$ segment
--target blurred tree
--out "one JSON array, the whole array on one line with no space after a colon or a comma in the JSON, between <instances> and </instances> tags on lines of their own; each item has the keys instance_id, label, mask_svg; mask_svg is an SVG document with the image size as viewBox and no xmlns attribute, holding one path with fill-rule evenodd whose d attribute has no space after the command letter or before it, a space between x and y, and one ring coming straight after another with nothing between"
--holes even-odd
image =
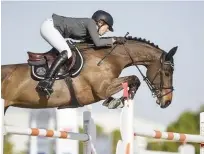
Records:
<instances>
[{"instance_id":1,"label":"blurred tree","mask_svg":"<svg viewBox=\"0 0 204 154\"><path fill-rule=\"evenodd\" d=\"M10 138L11 135L8 135L4 136L4 154L12 154L13 153L13 149L14 145L11 143Z\"/></svg>"},{"instance_id":2,"label":"blurred tree","mask_svg":"<svg viewBox=\"0 0 204 154\"><path fill-rule=\"evenodd\" d=\"M118 130L114 130L111 134L112 134L112 153L116 154L114 153L116 153L116 149L118 141L122 139L121 138L120 130L116 129Z\"/></svg>"}]
</instances>

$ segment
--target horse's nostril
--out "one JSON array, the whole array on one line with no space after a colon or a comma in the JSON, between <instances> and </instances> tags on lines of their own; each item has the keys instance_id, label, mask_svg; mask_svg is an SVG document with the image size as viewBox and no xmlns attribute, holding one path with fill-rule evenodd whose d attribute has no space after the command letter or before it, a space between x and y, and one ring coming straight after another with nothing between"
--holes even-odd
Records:
<instances>
[{"instance_id":1,"label":"horse's nostril","mask_svg":"<svg viewBox=\"0 0 204 154\"><path fill-rule=\"evenodd\" d=\"M168 107L171 103L171 101L166 101L164 105L161 105L161 109L162 107L163 109Z\"/></svg>"},{"instance_id":2,"label":"horse's nostril","mask_svg":"<svg viewBox=\"0 0 204 154\"><path fill-rule=\"evenodd\" d=\"M168 107L171 103L171 101L168 101L165 103L165 107Z\"/></svg>"}]
</instances>

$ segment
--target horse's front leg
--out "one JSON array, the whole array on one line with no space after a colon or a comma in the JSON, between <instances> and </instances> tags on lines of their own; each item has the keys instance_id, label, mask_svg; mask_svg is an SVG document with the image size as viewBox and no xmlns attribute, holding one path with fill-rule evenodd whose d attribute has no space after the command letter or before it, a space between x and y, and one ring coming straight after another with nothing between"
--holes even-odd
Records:
<instances>
[{"instance_id":1,"label":"horse's front leg","mask_svg":"<svg viewBox=\"0 0 204 154\"><path fill-rule=\"evenodd\" d=\"M123 95L121 98L113 98L112 95L113 95L122 90L123 90L122 82L123 83L128 82L129 91L128 89L129 97L131 99L133 99L136 93L136 92L140 85L140 81L137 76L133 75L131 76L129 76L117 78L112 81L111 85L107 88L106 93L106 97L109 97L103 103L103 105L108 107L110 109L120 108L124 106L125 97L124 99Z\"/></svg>"}]
</instances>

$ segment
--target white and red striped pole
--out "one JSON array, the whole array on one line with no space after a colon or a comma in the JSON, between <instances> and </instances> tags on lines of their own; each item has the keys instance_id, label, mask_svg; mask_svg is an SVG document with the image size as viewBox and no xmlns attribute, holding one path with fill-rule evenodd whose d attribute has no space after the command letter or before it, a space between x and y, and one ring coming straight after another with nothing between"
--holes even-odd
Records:
<instances>
[{"instance_id":1,"label":"white and red striped pole","mask_svg":"<svg viewBox=\"0 0 204 154\"><path fill-rule=\"evenodd\" d=\"M10 126L5 126L6 133L8 134L25 135L33 136L50 137L54 138L69 139L74 140L85 141L89 140L89 136L86 134L75 133L71 132L61 131L48 130L44 129L32 128L25 128Z\"/></svg>"},{"instance_id":2,"label":"white and red striped pole","mask_svg":"<svg viewBox=\"0 0 204 154\"><path fill-rule=\"evenodd\" d=\"M143 129L145 128L141 129L140 129L139 127L135 129L134 137L135 136L149 137L157 139L163 139L168 140L181 142L185 143L189 142L194 143L200 143L204 142L204 136L199 135L185 134L181 133L167 132L162 132L157 130Z\"/></svg>"}]
</instances>

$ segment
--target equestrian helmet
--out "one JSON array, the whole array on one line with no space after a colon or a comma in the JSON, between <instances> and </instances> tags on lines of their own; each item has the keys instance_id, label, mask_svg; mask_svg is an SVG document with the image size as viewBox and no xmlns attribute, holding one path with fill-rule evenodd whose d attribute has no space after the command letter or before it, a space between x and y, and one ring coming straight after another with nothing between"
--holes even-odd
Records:
<instances>
[{"instance_id":1,"label":"equestrian helmet","mask_svg":"<svg viewBox=\"0 0 204 154\"><path fill-rule=\"evenodd\" d=\"M96 21L97 23L99 20L103 20L109 27L109 30L113 32L113 27L112 29L113 23L113 18L108 12L101 10L96 11L92 16L92 19Z\"/></svg>"}]
</instances>

